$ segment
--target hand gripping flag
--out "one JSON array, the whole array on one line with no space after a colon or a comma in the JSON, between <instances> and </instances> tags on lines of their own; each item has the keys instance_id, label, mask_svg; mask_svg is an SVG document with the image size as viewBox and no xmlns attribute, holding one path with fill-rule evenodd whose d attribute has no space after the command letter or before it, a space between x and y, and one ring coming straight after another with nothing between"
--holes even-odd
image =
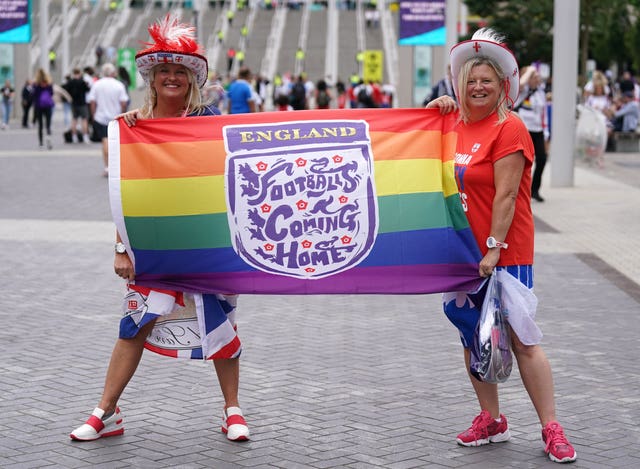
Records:
<instances>
[{"instance_id":1,"label":"hand gripping flag","mask_svg":"<svg viewBox=\"0 0 640 469\"><path fill-rule=\"evenodd\" d=\"M426 109L371 109L283 112L168 119L141 120L131 129L119 120L109 125L109 179L111 206L115 224L135 264L136 284L175 290L208 293L307 294L370 293L415 294L476 289L479 283L478 265L481 255L465 217L454 177L455 117Z\"/></svg>"}]
</instances>

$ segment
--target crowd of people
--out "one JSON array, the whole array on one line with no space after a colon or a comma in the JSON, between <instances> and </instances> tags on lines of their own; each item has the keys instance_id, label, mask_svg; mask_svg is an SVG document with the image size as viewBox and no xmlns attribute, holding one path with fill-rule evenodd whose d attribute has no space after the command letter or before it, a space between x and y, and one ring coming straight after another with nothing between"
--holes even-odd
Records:
<instances>
[{"instance_id":1,"label":"crowd of people","mask_svg":"<svg viewBox=\"0 0 640 469\"><path fill-rule=\"evenodd\" d=\"M614 132L635 132L638 128L638 123L640 115L640 109L638 105L640 98L640 87L630 72L626 70L616 82L610 79L611 74L596 70L583 89L583 103L587 106L600 112L604 116L610 134Z\"/></svg>"},{"instance_id":2,"label":"crowd of people","mask_svg":"<svg viewBox=\"0 0 640 469\"><path fill-rule=\"evenodd\" d=\"M297 76L288 73L278 74L271 80L258 74L254 75L247 65L239 68L238 77L229 76L225 79L212 73L203 90L204 97L216 105L224 113L256 112L271 111L325 109L371 108L393 108L396 89L390 84L383 84L373 81L366 82L357 75L352 76L347 84L339 79L334 83L324 79L312 80L304 72ZM243 90L244 94L240 99L237 95L238 90Z\"/></svg>"},{"instance_id":3,"label":"crowd of people","mask_svg":"<svg viewBox=\"0 0 640 469\"><path fill-rule=\"evenodd\" d=\"M125 111L130 103L129 91L130 76L124 67L115 67L111 62L105 62L97 74L93 66L87 66L83 69L74 68L61 84L55 83L50 73L40 67L33 78L27 78L20 92L21 118L21 128L28 129L32 127L37 128L38 144L41 149L53 149L52 128L52 119L55 111L60 108L63 114L64 138L66 143L77 142L81 143L100 142L106 145L99 132L99 125L105 125L118 114ZM121 94L125 107L115 112L102 113L107 106L104 102L104 93L99 91L103 84L95 88L95 84L102 82L104 78L110 78L117 82L115 86ZM8 129L16 93L10 81L6 80L2 93L3 102L2 129Z\"/></svg>"}]
</instances>

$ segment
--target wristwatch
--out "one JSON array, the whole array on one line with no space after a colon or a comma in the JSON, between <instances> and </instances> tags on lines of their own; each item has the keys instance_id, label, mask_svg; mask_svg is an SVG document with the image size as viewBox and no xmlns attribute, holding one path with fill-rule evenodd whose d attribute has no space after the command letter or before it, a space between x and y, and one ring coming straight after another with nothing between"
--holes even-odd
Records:
<instances>
[{"instance_id":1,"label":"wristwatch","mask_svg":"<svg viewBox=\"0 0 640 469\"><path fill-rule=\"evenodd\" d=\"M486 239L486 244L488 248L499 248L506 249L508 248L508 244L504 242L500 242L495 239L494 237L490 236Z\"/></svg>"},{"instance_id":2,"label":"wristwatch","mask_svg":"<svg viewBox=\"0 0 640 469\"><path fill-rule=\"evenodd\" d=\"M117 242L115 245L115 252L119 254L122 254L126 252L126 246L121 242Z\"/></svg>"}]
</instances>

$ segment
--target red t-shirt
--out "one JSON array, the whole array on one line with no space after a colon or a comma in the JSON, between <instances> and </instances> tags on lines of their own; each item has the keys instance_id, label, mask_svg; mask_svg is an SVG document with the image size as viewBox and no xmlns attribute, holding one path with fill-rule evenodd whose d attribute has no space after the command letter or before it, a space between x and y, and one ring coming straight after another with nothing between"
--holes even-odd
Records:
<instances>
[{"instance_id":1,"label":"red t-shirt","mask_svg":"<svg viewBox=\"0 0 640 469\"><path fill-rule=\"evenodd\" d=\"M483 255L487 253L486 240L490 235L493 199L495 195L493 163L506 156L521 150L525 158L525 166L519 187L513 219L505 240L509 248L501 251L499 266L533 264L534 238L534 225L530 199L531 193L531 168L534 156L534 148L527 129L520 119L511 113L502 124L498 124L498 114L494 113L481 121L469 124L460 123L455 127L458 134L455 165L456 179L460 193L462 203L473 233Z\"/></svg>"}]
</instances>

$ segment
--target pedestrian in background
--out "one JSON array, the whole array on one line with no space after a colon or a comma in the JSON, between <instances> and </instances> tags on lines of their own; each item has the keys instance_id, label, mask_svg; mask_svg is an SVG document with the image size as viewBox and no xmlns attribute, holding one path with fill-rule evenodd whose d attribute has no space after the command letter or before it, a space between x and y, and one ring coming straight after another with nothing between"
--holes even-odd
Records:
<instances>
[{"instance_id":1,"label":"pedestrian in background","mask_svg":"<svg viewBox=\"0 0 640 469\"><path fill-rule=\"evenodd\" d=\"M520 95L513 110L518 113L527 128L532 139L535 153L535 162L533 170L531 190L531 198L539 202L544 202L544 198L540 194L542 176L547 160L546 142L549 138L549 129L546 117L547 106L545 89L540 75L534 66L529 66L524 69L520 79Z\"/></svg>"},{"instance_id":2,"label":"pedestrian in background","mask_svg":"<svg viewBox=\"0 0 640 469\"><path fill-rule=\"evenodd\" d=\"M239 71L238 78L231 83L227 91L227 98L229 114L250 113L256 112L256 106L255 97L249 80L251 79L251 73L250 69L246 67L242 67Z\"/></svg>"},{"instance_id":3,"label":"pedestrian in background","mask_svg":"<svg viewBox=\"0 0 640 469\"><path fill-rule=\"evenodd\" d=\"M525 125L510 109L517 100L519 89L518 66L514 55L506 46L502 37L489 28L475 32L470 40L455 45L450 52L453 82L459 102L458 119L455 130L457 134L455 170L461 198L471 229L483 255L479 265L479 276L488 277L496 270L504 270L529 288L533 288L534 226L531 204L531 168L534 156L533 145ZM510 440L510 431L506 417L500 412L498 385L480 381L470 373L470 349L480 314L479 308L464 292L444 294L444 312L459 331L464 350L465 364L481 410L468 429L457 436L457 444L470 447ZM576 453L556 419L553 379L549 361L539 344L525 345L511 332L511 347L516 358L522 380L540 420L545 451L553 462L570 462L576 459ZM428 104L427 108L438 108L443 115L456 111L458 107L452 96L442 96Z\"/></svg>"},{"instance_id":4,"label":"pedestrian in background","mask_svg":"<svg viewBox=\"0 0 640 469\"><path fill-rule=\"evenodd\" d=\"M86 98L90 88L86 81L83 79L82 72L79 68L74 68L71 77L63 86L71 97L71 140L76 134L76 141L81 142L90 143L88 127L89 117L89 112ZM77 127L80 126L80 131Z\"/></svg>"},{"instance_id":5,"label":"pedestrian in background","mask_svg":"<svg viewBox=\"0 0 640 469\"><path fill-rule=\"evenodd\" d=\"M125 112L129 101L129 97L123 83L116 79L117 73L116 67L112 64L108 62L103 64L101 69L102 77L95 82L91 87L88 96L88 100L93 121L93 130L102 143L102 149L104 168L103 174L106 178L108 174L108 151L107 130L109 122L118 115Z\"/></svg>"},{"instance_id":6,"label":"pedestrian in background","mask_svg":"<svg viewBox=\"0 0 640 469\"><path fill-rule=\"evenodd\" d=\"M4 85L0 91L2 98L2 123L1 128L3 129L8 128L12 107L13 100L15 91L9 79L6 79Z\"/></svg>"},{"instance_id":7,"label":"pedestrian in background","mask_svg":"<svg viewBox=\"0 0 640 469\"><path fill-rule=\"evenodd\" d=\"M38 136L39 146L42 150L44 147L44 133L46 130L46 144L48 149L52 149L51 132L51 121L54 105L54 90L53 83L49 74L41 68L37 71L35 78L34 91L33 95L34 103L35 115L38 126Z\"/></svg>"},{"instance_id":8,"label":"pedestrian in background","mask_svg":"<svg viewBox=\"0 0 640 469\"><path fill-rule=\"evenodd\" d=\"M22 128L29 128L29 117L31 106L32 108L33 100L34 85L32 79L26 79L23 87L21 93L21 103L23 112L22 117Z\"/></svg>"}]
</instances>

